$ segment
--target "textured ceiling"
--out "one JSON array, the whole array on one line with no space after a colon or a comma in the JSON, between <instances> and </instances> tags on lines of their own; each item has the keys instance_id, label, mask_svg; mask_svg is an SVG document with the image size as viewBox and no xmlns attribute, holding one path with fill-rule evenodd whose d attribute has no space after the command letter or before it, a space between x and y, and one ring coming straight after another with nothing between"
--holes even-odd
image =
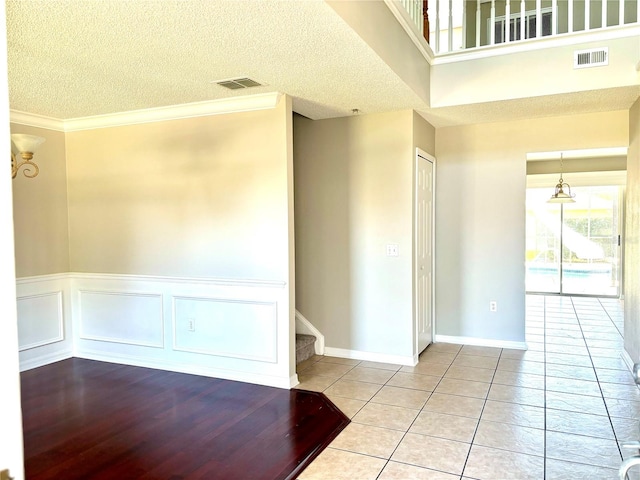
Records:
<instances>
[{"instance_id":1,"label":"textured ceiling","mask_svg":"<svg viewBox=\"0 0 640 480\"><path fill-rule=\"evenodd\" d=\"M628 110L640 95L640 86L624 87L587 91L558 95L552 95L511 100L500 101L430 109L418 111L423 117L435 126L441 127L473 123L486 123L499 121L581 114L607 111Z\"/></svg>"},{"instance_id":2,"label":"textured ceiling","mask_svg":"<svg viewBox=\"0 0 640 480\"><path fill-rule=\"evenodd\" d=\"M250 94L278 91L292 95L296 112L314 119L348 115L354 107L368 113L426 106L324 1L186 0L103 0L99 1L77 0L7 0L7 15L10 107L16 110L64 119L219 99L240 94L212 83L218 80L247 76L265 85L243 91Z\"/></svg>"},{"instance_id":3,"label":"textured ceiling","mask_svg":"<svg viewBox=\"0 0 640 480\"><path fill-rule=\"evenodd\" d=\"M12 109L62 120L90 116L220 99L246 94L281 92L293 96L294 111L313 119L348 116L355 107L365 113L409 109L417 110L436 127L451 125L629 108L639 93L637 87L567 95L431 109L391 69L323 0L6 0L10 105ZM214 81L247 76L265 85L238 92L216 85Z\"/></svg>"}]
</instances>

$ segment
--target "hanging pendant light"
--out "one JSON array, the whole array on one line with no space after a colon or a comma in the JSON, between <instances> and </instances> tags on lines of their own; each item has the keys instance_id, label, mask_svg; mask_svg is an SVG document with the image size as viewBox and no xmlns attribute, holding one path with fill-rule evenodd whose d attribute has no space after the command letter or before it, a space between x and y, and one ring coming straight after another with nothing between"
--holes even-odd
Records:
<instances>
[{"instance_id":1,"label":"hanging pendant light","mask_svg":"<svg viewBox=\"0 0 640 480\"><path fill-rule=\"evenodd\" d=\"M569 184L564 181L562 176L563 168L563 155L561 152L560 157L560 177L558 182L555 188L555 192L547 202L548 203L575 203L574 196L576 195L571 193L571 188ZM564 192L565 186L569 193Z\"/></svg>"}]
</instances>

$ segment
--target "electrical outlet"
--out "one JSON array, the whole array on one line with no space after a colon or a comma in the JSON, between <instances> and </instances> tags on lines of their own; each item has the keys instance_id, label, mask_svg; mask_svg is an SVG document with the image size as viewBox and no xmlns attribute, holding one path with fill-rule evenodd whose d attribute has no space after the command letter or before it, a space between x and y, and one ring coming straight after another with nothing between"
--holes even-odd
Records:
<instances>
[{"instance_id":1,"label":"electrical outlet","mask_svg":"<svg viewBox=\"0 0 640 480\"><path fill-rule=\"evenodd\" d=\"M490 311L492 312L496 312L497 310L497 302L495 301L491 301L490 304Z\"/></svg>"},{"instance_id":2,"label":"electrical outlet","mask_svg":"<svg viewBox=\"0 0 640 480\"><path fill-rule=\"evenodd\" d=\"M8 469L6 469L1 471L0 472L0 480L13 480L13 477L11 477Z\"/></svg>"},{"instance_id":3,"label":"electrical outlet","mask_svg":"<svg viewBox=\"0 0 640 480\"><path fill-rule=\"evenodd\" d=\"M189 318L187 324L187 330L191 332L194 332L195 330L195 318Z\"/></svg>"}]
</instances>

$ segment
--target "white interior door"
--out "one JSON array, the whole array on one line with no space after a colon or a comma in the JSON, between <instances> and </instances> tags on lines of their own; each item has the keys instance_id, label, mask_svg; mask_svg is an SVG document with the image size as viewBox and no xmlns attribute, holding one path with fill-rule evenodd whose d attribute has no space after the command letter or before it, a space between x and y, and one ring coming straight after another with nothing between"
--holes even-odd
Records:
<instances>
[{"instance_id":1,"label":"white interior door","mask_svg":"<svg viewBox=\"0 0 640 480\"><path fill-rule=\"evenodd\" d=\"M415 235L414 261L415 265L414 300L415 311L416 353L420 353L432 342L434 302L434 290L433 286L434 276L434 159L426 155L418 154L416 160L415 223L414 227Z\"/></svg>"}]
</instances>

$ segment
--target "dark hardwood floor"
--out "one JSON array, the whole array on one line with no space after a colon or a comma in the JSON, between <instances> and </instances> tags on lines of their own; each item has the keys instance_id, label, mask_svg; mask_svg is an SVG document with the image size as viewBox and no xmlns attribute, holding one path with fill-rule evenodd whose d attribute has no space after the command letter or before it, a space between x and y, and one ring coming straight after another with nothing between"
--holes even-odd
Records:
<instances>
[{"instance_id":1,"label":"dark hardwood floor","mask_svg":"<svg viewBox=\"0 0 640 480\"><path fill-rule=\"evenodd\" d=\"M70 359L21 373L26 480L65 479L226 479L294 479L350 421L321 393L280 389L179 373L79 359Z\"/></svg>"}]
</instances>

